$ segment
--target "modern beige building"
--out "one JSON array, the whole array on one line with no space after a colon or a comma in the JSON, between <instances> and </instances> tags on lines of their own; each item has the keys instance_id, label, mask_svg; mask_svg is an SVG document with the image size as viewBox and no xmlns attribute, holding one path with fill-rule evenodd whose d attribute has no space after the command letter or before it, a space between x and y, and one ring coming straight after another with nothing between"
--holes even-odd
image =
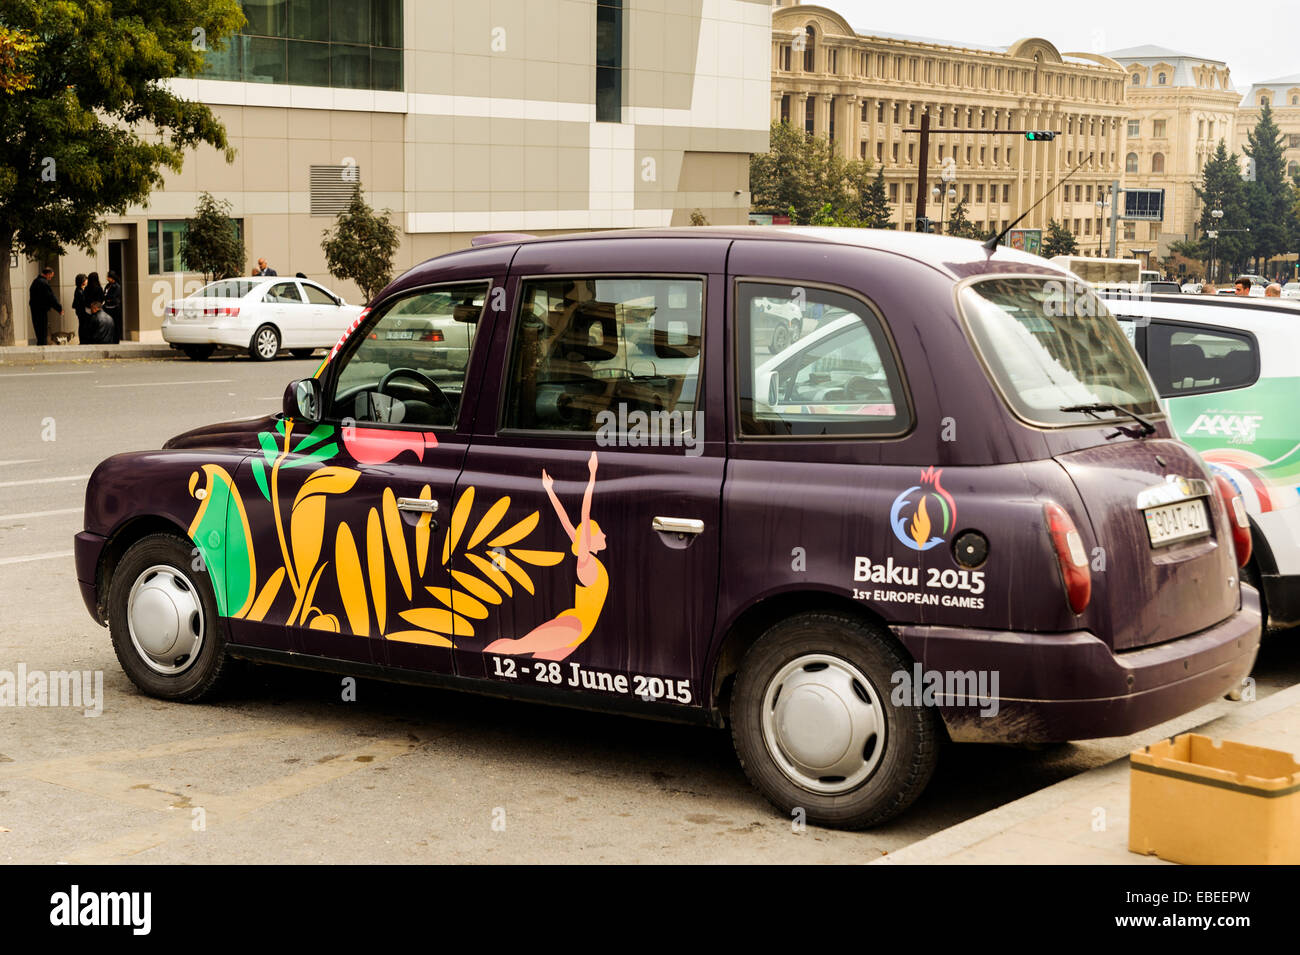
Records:
<instances>
[{"instance_id":1,"label":"modern beige building","mask_svg":"<svg viewBox=\"0 0 1300 955\"><path fill-rule=\"evenodd\" d=\"M163 303L198 286L200 277L186 271L179 250L186 220L204 189L230 202L243 230L250 268L262 256L282 275L304 272L358 302L357 288L328 277L320 242L358 181L375 207L391 209L403 235L396 270L467 244L475 234L504 231L550 232L688 223L697 208L713 224L744 223L748 212L748 156L768 144L770 0L377 0L357 5L318 0L244 0L248 24L201 78L172 81L175 91L213 106L239 155L231 165L212 149L200 149L140 208L112 221L94 256L68 254L58 264L56 284L66 315L51 331L75 329L71 308L73 273L116 269L124 275L127 338L158 341ZM14 278L18 341L31 335L24 289L35 275L36 263L18 262Z\"/></svg>"},{"instance_id":2,"label":"modern beige building","mask_svg":"<svg viewBox=\"0 0 1300 955\"><path fill-rule=\"evenodd\" d=\"M983 229L1003 228L1036 202L1079 163L1083 169L1021 224L1027 228L1045 228L1051 218L1061 221L1077 236L1082 252L1096 254L1101 211L1095 202L1122 173L1125 150L1125 70L1113 60L1096 54L1062 53L1046 39L1030 38L996 49L855 30L840 14L826 8L782 1L772 16L771 54L772 64L771 117L830 138L844 155L882 163L898 229L914 227L920 136L904 131L918 126L923 111L929 109L933 128L955 131L931 134L928 181L938 184L946 167L955 178L956 199L966 198L968 217ZM1054 142L1033 143L1009 130L1053 130L1060 134ZM927 197L930 218L950 215L953 201Z\"/></svg>"},{"instance_id":3,"label":"modern beige building","mask_svg":"<svg viewBox=\"0 0 1300 955\"><path fill-rule=\"evenodd\" d=\"M1222 139L1233 148L1239 94L1231 85L1229 68L1223 61L1181 53L1153 45L1110 52L1108 56L1126 68L1127 119L1123 177L1124 187L1165 189L1164 222L1121 222L1121 247L1153 250L1153 259L1169 256L1171 242L1196 239L1201 206L1195 192L1204 166Z\"/></svg>"}]
</instances>

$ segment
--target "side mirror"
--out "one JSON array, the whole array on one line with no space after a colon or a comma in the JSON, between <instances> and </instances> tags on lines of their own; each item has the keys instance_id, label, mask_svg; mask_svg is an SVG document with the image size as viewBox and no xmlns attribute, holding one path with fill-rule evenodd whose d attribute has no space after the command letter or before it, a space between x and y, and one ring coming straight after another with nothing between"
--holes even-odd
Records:
<instances>
[{"instance_id":1,"label":"side mirror","mask_svg":"<svg viewBox=\"0 0 1300 955\"><path fill-rule=\"evenodd\" d=\"M287 418L300 419L315 423L321 419L321 388L319 380L313 377L292 382L287 386L283 398L283 413Z\"/></svg>"}]
</instances>

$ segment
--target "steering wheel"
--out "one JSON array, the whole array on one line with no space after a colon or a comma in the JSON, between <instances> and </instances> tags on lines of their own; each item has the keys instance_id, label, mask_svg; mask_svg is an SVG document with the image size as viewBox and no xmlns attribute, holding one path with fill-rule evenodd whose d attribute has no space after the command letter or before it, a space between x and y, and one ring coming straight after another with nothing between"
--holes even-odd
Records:
<instances>
[{"instance_id":1,"label":"steering wheel","mask_svg":"<svg viewBox=\"0 0 1300 955\"><path fill-rule=\"evenodd\" d=\"M451 402L438 385L424 373L412 368L395 368L385 374L378 384L377 391L382 394L386 393L385 389L392 379L403 376L415 379L424 386L431 396L437 399L434 405L440 404L449 422L454 421L455 417L455 409Z\"/></svg>"}]
</instances>

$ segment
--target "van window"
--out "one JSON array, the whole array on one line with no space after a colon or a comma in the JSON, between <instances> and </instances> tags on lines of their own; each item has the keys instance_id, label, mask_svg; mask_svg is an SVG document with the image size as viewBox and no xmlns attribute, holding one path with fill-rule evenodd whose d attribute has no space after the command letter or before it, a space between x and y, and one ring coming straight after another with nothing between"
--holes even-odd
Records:
<instances>
[{"instance_id":1,"label":"van window","mask_svg":"<svg viewBox=\"0 0 1300 955\"><path fill-rule=\"evenodd\" d=\"M1069 425L1080 423L1080 414L1059 410L1070 405L1109 403L1140 413L1158 413L1159 406L1137 352L1099 298L1086 286L1066 280L1032 277L987 279L963 288L958 297L963 315L986 366L1014 412L1034 424Z\"/></svg>"},{"instance_id":2,"label":"van window","mask_svg":"<svg viewBox=\"0 0 1300 955\"><path fill-rule=\"evenodd\" d=\"M861 301L835 291L780 284L739 283L736 320L740 434L747 436L777 437L898 435L911 424L899 372L876 314Z\"/></svg>"},{"instance_id":3,"label":"van window","mask_svg":"<svg viewBox=\"0 0 1300 955\"><path fill-rule=\"evenodd\" d=\"M1222 391L1245 387L1255 382L1259 375L1259 360L1258 345L1253 336L1217 328L1154 321L1147 331L1148 366L1160 395L1165 397Z\"/></svg>"},{"instance_id":4,"label":"van window","mask_svg":"<svg viewBox=\"0 0 1300 955\"><path fill-rule=\"evenodd\" d=\"M704 283L702 278L616 276L528 280L522 283L519 318L516 322L502 426L507 429L651 436L647 443L657 446L694 429L702 334Z\"/></svg>"}]
</instances>

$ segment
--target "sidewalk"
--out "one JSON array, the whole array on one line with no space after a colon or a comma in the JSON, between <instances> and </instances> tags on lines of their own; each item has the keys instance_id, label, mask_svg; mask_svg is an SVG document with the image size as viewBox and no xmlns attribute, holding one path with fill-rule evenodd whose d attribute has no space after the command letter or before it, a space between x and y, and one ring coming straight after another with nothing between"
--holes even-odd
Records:
<instances>
[{"instance_id":1,"label":"sidewalk","mask_svg":"<svg viewBox=\"0 0 1300 955\"><path fill-rule=\"evenodd\" d=\"M1083 865L1169 865L1155 856L1144 856L1128 851L1129 803L1129 761L1126 757L1071 778L932 835L868 864L1060 864ZM1242 706L1231 713L1185 731L1300 754L1300 684Z\"/></svg>"},{"instance_id":2,"label":"sidewalk","mask_svg":"<svg viewBox=\"0 0 1300 955\"><path fill-rule=\"evenodd\" d=\"M0 346L0 364L22 364L131 358L136 359L178 358L184 357L182 353L161 342L124 342L116 345L58 345L36 346L28 345Z\"/></svg>"}]
</instances>

